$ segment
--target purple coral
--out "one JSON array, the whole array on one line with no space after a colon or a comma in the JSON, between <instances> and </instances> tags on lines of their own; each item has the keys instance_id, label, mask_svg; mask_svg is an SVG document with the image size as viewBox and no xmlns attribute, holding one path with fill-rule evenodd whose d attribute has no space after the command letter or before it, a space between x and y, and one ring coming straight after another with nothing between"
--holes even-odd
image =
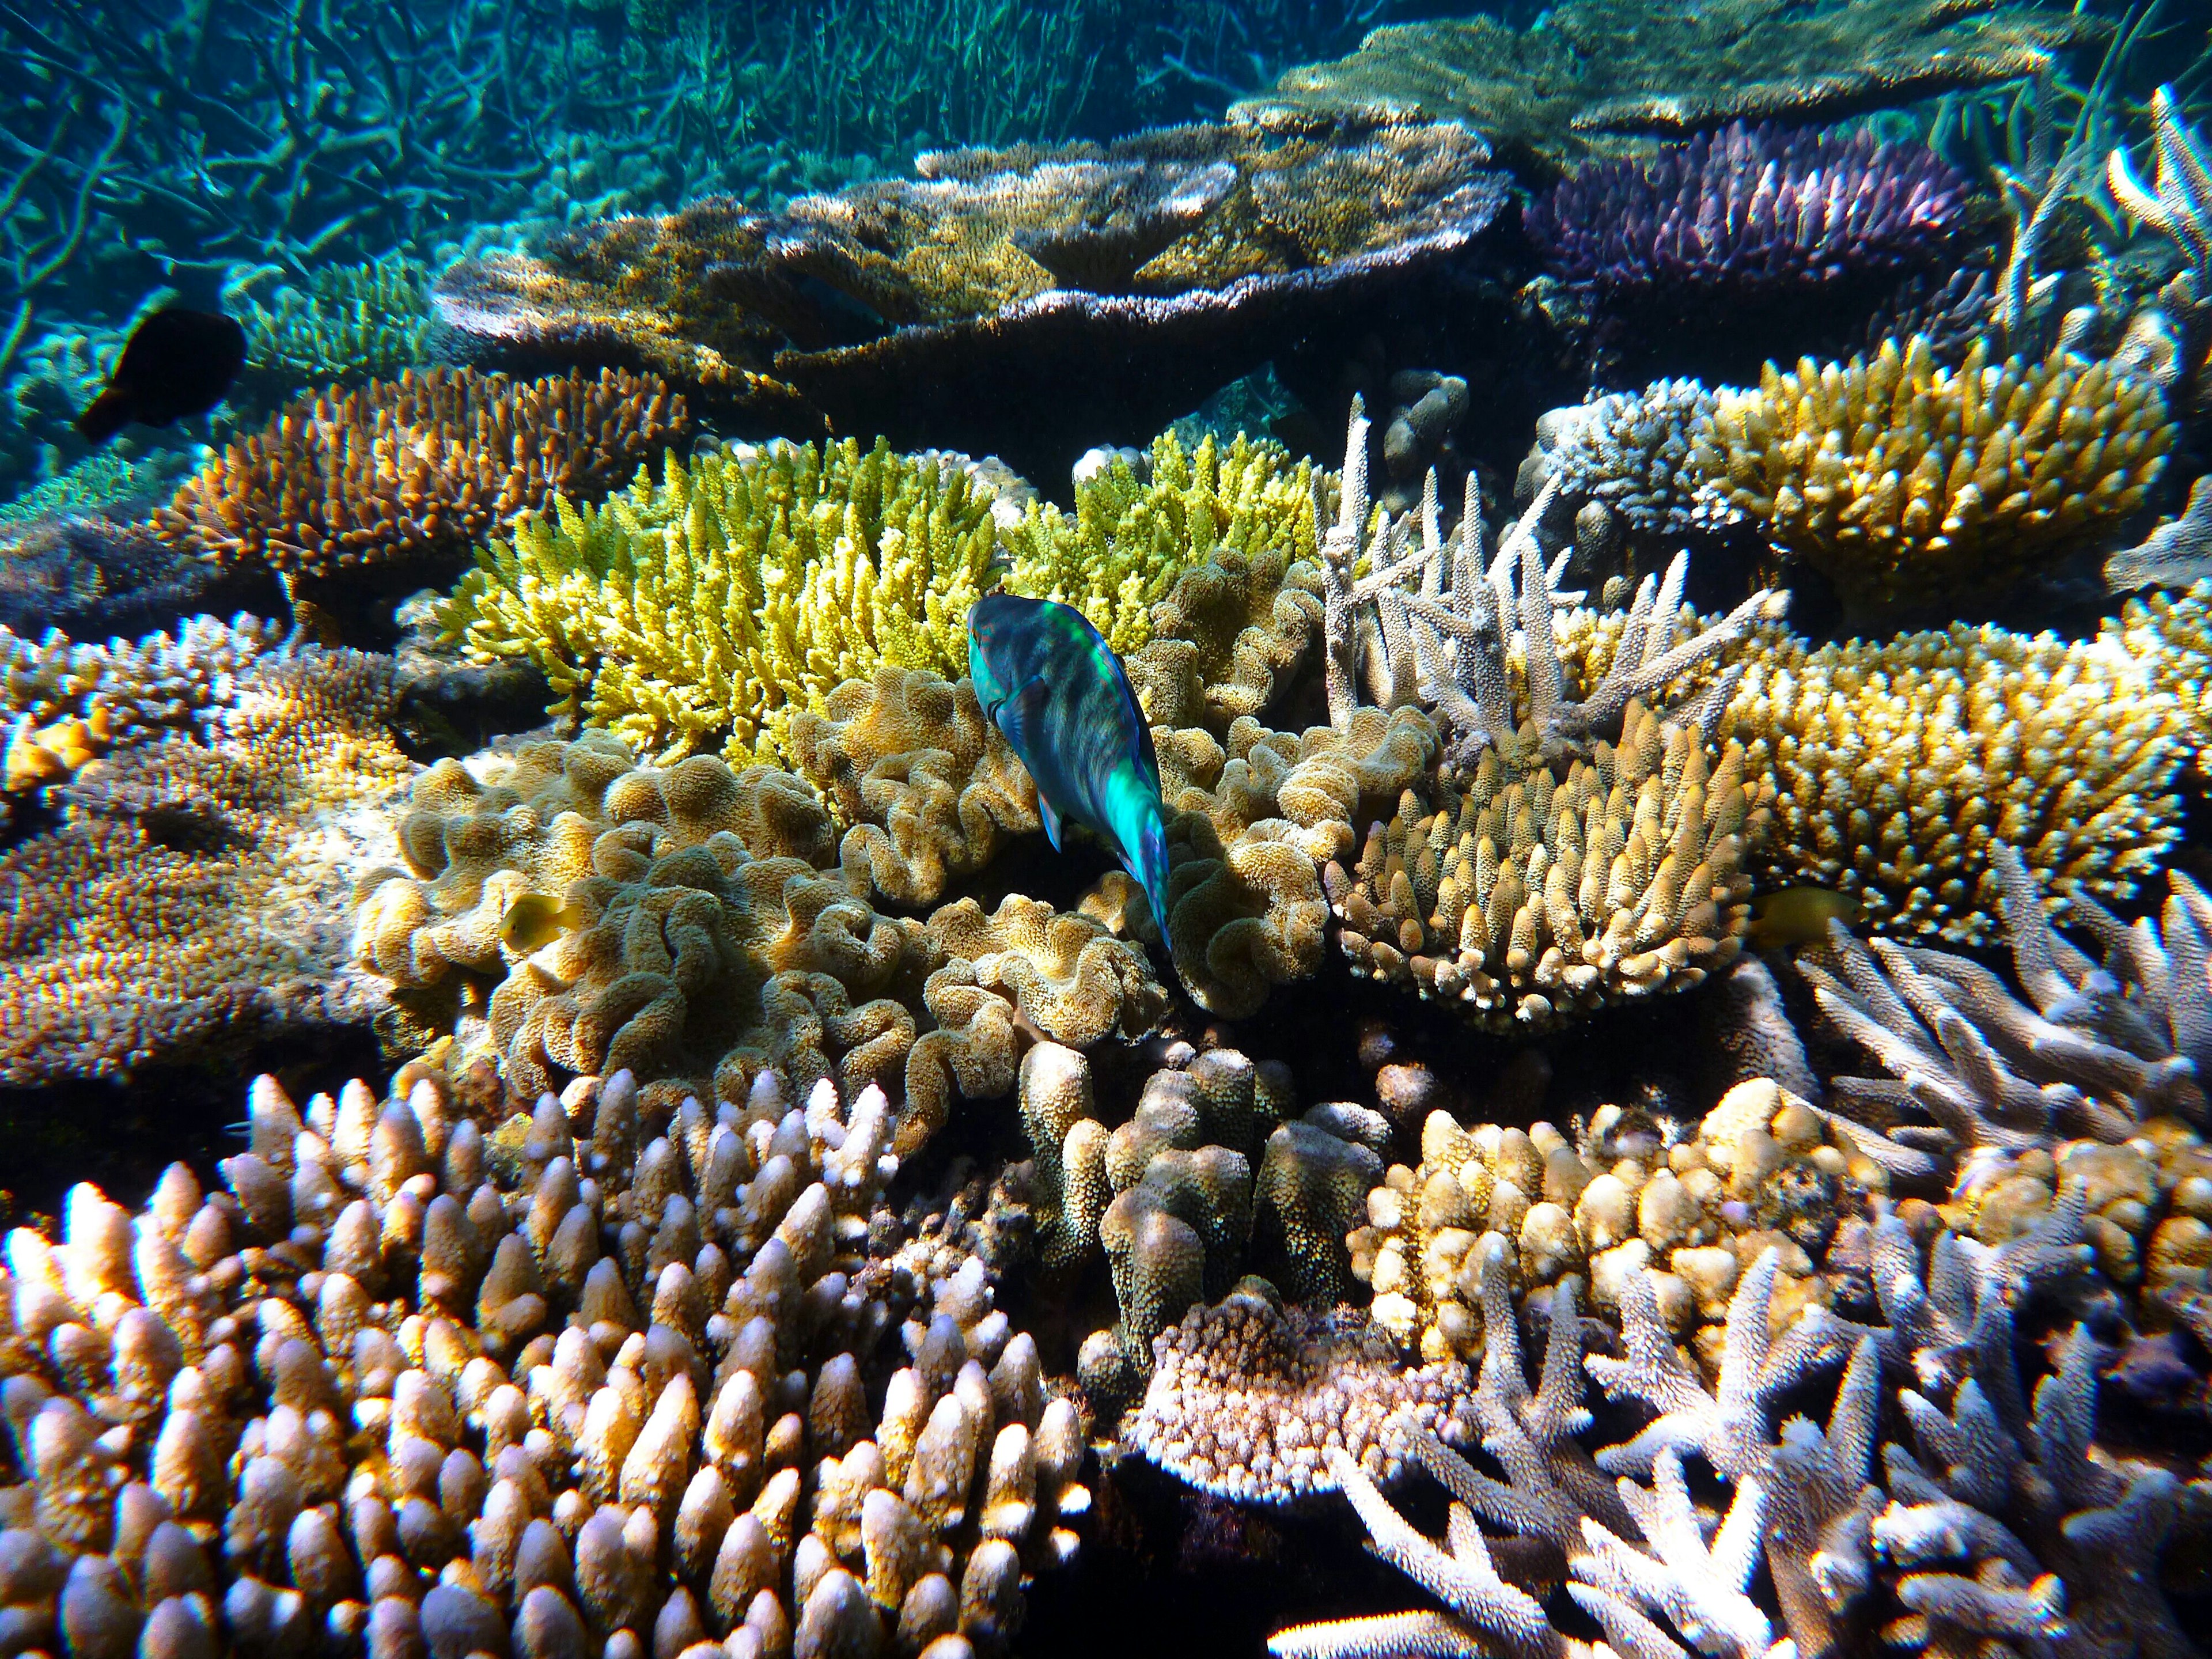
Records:
<instances>
[{"instance_id":1,"label":"purple coral","mask_svg":"<svg viewBox=\"0 0 2212 1659\"><path fill-rule=\"evenodd\" d=\"M1968 191L1966 179L1923 144L1876 143L1868 131L1845 136L1739 124L1664 149L1655 160L1602 162L1561 182L1533 205L1526 220L1530 236L1555 273L1611 301L1661 286L1759 291L1817 286L1849 276L1903 270L1929 259L1961 228Z\"/></svg>"}]
</instances>

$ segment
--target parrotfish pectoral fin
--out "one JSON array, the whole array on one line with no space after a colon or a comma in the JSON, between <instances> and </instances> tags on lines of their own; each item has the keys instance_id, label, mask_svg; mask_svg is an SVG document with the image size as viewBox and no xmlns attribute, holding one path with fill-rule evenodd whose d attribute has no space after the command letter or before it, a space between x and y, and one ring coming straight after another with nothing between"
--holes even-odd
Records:
<instances>
[{"instance_id":1,"label":"parrotfish pectoral fin","mask_svg":"<svg viewBox=\"0 0 2212 1659\"><path fill-rule=\"evenodd\" d=\"M1060 814L1041 789L1038 795L1038 805L1044 829L1050 845L1056 853L1062 849L1062 824Z\"/></svg>"}]
</instances>

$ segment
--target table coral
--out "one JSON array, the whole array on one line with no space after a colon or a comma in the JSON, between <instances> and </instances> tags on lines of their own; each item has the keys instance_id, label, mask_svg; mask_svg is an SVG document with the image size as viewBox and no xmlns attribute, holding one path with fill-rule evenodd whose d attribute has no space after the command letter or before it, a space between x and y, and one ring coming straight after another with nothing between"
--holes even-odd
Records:
<instances>
[{"instance_id":1,"label":"table coral","mask_svg":"<svg viewBox=\"0 0 2212 1659\"><path fill-rule=\"evenodd\" d=\"M1232 118L1292 126L1376 109L1468 122L1517 171L1545 174L1582 155L1626 149L1610 134L1705 131L1738 120L1822 121L2051 71L2060 49L2100 40L2107 27L2091 17L2024 6L1999 9L1998 0L1856 0L1811 11L1777 0L1734 0L1719 7L1688 0L1571 0L1523 31L1487 16L1394 25L1372 31L1351 57L1286 70L1271 91L1232 106Z\"/></svg>"},{"instance_id":2,"label":"table coral","mask_svg":"<svg viewBox=\"0 0 2212 1659\"><path fill-rule=\"evenodd\" d=\"M1606 306L1619 306L1662 290L1671 299L1806 295L1856 275L1893 274L1933 260L1961 230L1967 181L1920 144L1877 143L1870 130L1841 135L1737 124L1665 149L1651 160L1602 162L1581 169L1534 204L1524 222L1553 270L1571 283L1590 286Z\"/></svg>"},{"instance_id":3,"label":"table coral","mask_svg":"<svg viewBox=\"0 0 2212 1659\"><path fill-rule=\"evenodd\" d=\"M876 1650L896 1630L944 1656L1004 1650L1030 1572L1073 1556L1085 1425L1068 1401L1047 1393L1032 1340L1012 1332L980 1258L909 1232L882 1204L890 1109L875 1090L842 1100L826 1083L798 1098L771 1073L733 1102L646 1119L627 1075L538 1105L513 1158L491 1155L497 1123L476 1115L437 1072L407 1066L383 1102L359 1082L298 1109L270 1078L252 1090L248 1147L222 1163L219 1193L175 1164L139 1218L80 1186L57 1244L19 1229L8 1248L5 1395L26 1427L0 1509L11 1555L36 1564L5 1589L10 1627L166 1650L206 1634L212 1597L237 1639L312 1648L331 1631L380 1651L518 1647L530 1654L729 1638L764 1651ZM94 1300L115 1316L95 1335Z\"/></svg>"},{"instance_id":4,"label":"table coral","mask_svg":"<svg viewBox=\"0 0 2212 1659\"><path fill-rule=\"evenodd\" d=\"M2104 362L2087 362L2063 352L2034 363L2014 358L1993 366L1979 347L1954 371L1937 366L1924 337L1838 365L1803 361L1791 372L1769 364L1758 391L1723 392L1690 459L1715 497L1763 526L1777 549L1804 559L1831 579L1854 616L1895 606L1932 607L1990 594L2122 520L2142 506L2174 439L2163 398L2154 385Z\"/></svg>"},{"instance_id":5,"label":"table coral","mask_svg":"<svg viewBox=\"0 0 2212 1659\"><path fill-rule=\"evenodd\" d=\"M691 418L683 399L656 379L616 372L553 375L533 382L441 368L289 405L260 432L234 442L154 516L156 532L174 546L234 562L262 562L291 576L317 579L364 567L434 565L565 493L584 494L608 488L657 451L689 435Z\"/></svg>"},{"instance_id":6,"label":"table coral","mask_svg":"<svg viewBox=\"0 0 2212 1659\"><path fill-rule=\"evenodd\" d=\"M1313 465L1292 462L1280 446L1239 436L1224 445L1210 434L1188 450L1171 431L1155 438L1139 475L1119 457L1077 484L1074 521L1051 503L1033 507L1011 541L1008 591L1074 605L1099 629L1116 653L1128 657L1152 639L1154 605L1167 598L1184 570L1225 548L1245 560L1312 558ZM1188 621L1190 605L1177 605L1176 621Z\"/></svg>"},{"instance_id":7,"label":"table coral","mask_svg":"<svg viewBox=\"0 0 2212 1659\"><path fill-rule=\"evenodd\" d=\"M193 725L92 761L54 792L59 822L12 847L0 861L0 1079L14 1087L74 1078L125 1078L149 1066L215 1060L265 1034L367 1023L383 1006L377 986L349 969L341 921L354 878L369 866L368 836L411 769L390 739L390 659L313 651L262 656L198 712Z\"/></svg>"},{"instance_id":8,"label":"table coral","mask_svg":"<svg viewBox=\"0 0 2212 1659\"><path fill-rule=\"evenodd\" d=\"M2180 836L2175 777L2192 746L2191 717L2156 686L2157 659L2134 655L2111 639L2076 643L1956 623L1945 631L1808 647L1789 637L1763 637L1746 657L1746 674L1722 721L1722 732L1744 744L1747 775L1773 778L1775 826L1757 866L1762 884L1823 886L1857 899L1869 925L1895 935L1979 942L1990 935L2001 892L1989 862L1993 842L2008 842L2062 903L2076 893L2124 900Z\"/></svg>"},{"instance_id":9,"label":"table coral","mask_svg":"<svg viewBox=\"0 0 2212 1659\"><path fill-rule=\"evenodd\" d=\"M509 541L494 544L437 613L441 629L479 660L519 658L539 666L557 695L553 712L575 714L665 760L713 747L733 760L782 756L790 722L800 709L824 710L830 690L886 665L956 673L966 659L964 619L968 605L989 585L997 544L994 492L962 457L895 455L881 441L870 451L848 440L827 450L781 442L682 462L670 453L659 483L644 478L596 509L557 496L550 512L522 521Z\"/></svg>"}]
</instances>

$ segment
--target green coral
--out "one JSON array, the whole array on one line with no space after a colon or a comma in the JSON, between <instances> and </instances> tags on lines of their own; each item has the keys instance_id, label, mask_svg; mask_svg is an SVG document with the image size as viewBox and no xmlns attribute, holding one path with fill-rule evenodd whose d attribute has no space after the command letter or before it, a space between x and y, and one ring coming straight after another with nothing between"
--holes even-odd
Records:
<instances>
[{"instance_id":1,"label":"green coral","mask_svg":"<svg viewBox=\"0 0 2212 1659\"><path fill-rule=\"evenodd\" d=\"M94 452L66 470L0 506L0 526L15 526L51 515L95 513L126 502L166 498L191 470L195 456L190 452L161 451L133 460L111 449Z\"/></svg>"},{"instance_id":2,"label":"green coral","mask_svg":"<svg viewBox=\"0 0 2212 1659\"><path fill-rule=\"evenodd\" d=\"M423 361L429 323L428 270L420 264L395 252L366 264L318 269L306 289L289 286L277 290L270 305L251 301L240 317L246 335L246 362L256 374L290 388L389 376Z\"/></svg>"},{"instance_id":3,"label":"green coral","mask_svg":"<svg viewBox=\"0 0 2212 1659\"><path fill-rule=\"evenodd\" d=\"M1121 457L1079 485L1073 524L1056 505L1032 505L1012 539L1012 560L1006 586L1012 592L1072 605L1084 613L1116 652L1127 655L1144 647L1152 636L1152 605L1166 598L1181 573L1224 546L1252 559L1279 551L1287 562L1316 557L1312 463L1296 462L1280 445L1239 435L1224 446L1209 434L1192 450L1172 430L1153 440L1146 482Z\"/></svg>"},{"instance_id":4,"label":"green coral","mask_svg":"<svg viewBox=\"0 0 2212 1659\"><path fill-rule=\"evenodd\" d=\"M544 671L557 697L550 713L574 714L665 761L716 747L729 759L782 760L788 723L800 708L824 711L831 689L887 665L959 675L966 667L965 611L989 583L997 544L990 490L951 459L894 454L882 441L865 453L850 439L827 450L782 442L708 456L687 467L671 453L659 485L643 471L630 489L597 508L556 498L554 513L526 520L511 542L494 544L437 611L441 630L476 659L526 659Z\"/></svg>"}]
</instances>

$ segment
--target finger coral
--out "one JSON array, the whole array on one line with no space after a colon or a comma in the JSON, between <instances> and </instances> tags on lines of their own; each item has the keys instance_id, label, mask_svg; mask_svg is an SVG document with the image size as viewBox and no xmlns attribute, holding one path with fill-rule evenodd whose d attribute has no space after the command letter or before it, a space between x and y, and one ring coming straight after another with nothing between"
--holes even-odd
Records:
<instances>
[{"instance_id":1,"label":"finger coral","mask_svg":"<svg viewBox=\"0 0 2212 1659\"><path fill-rule=\"evenodd\" d=\"M704 457L687 466L670 453L660 483L642 479L599 507L576 507L564 496L484 553L438 613L441 629L479 660L519 658L541 668L557 696L553 712L575 714L665 760L714 747L732 759L775 759L798 710L823 710L831 689L888 665L957 675L966 659L965 610L988 585L996 543L993 493L958 457L895 455L881 442L867 452L849 440L828 450L781 442Z\"/></svg>"},{"instance_id":2,"label":"finger coral","mask_svg":"<svg viewBox=\"0 0 2212 1659\"><path fill-rule=\"evenodd\" d=\"M1769 365L1757 392L1723 392L1690 460L1715 497L1764 526L1776 548L1802 558L1832 580L1848 609L1859 615L1985 596L2139 508L2174 439L2163 398L2153 384L2105 362L2085 362L2063 352L2034 364L2015 358L1994 366L1978 348L1955 370L1937 366L1923 336L1842 365L1802 362L1791 372Z\"/></svg>"},{"instance_id":3,"label":"finger coral","mask_svg":"<svg viewBox=\"0 0 2212 1659\"><path fill-rule=\"evenodd\" d=\"M1030 1340L1011 1333L983 1261L958 1249L922 1248L882 1206L889 1107L873 1090L842 1100L826 1083L795 1100L774 1073L711 1112L690 1100L663 1126L643 1120L629 1077L538 1105L515 1161L490 1154L493 1131L433 1069L415 1065L382 1102L358 1082L298 1109L270 1078L252 1088L247 1149L223 1162L221 1193L175 1164L137 1218L88 1186L75 1189L58 1244L19 1229L8 1247L5 1393L22 1426L0 1505L14 1572L5 1591L10 1628L117 1652L211 1641L212 1607L240 1644L318 1651L327 1638L389 1650L549 1653L730 1641L757 1651L880 1651L896 1632L944 1656L1001 1650L1021 1616L1024 1578L1074 1553L1085 1425L1068 1401L1048 1394ZM94 1300L113 1312L112 1337L94 1333Z\"/></svg>"},{"instance_id":4,"label":"finger coral","mask_svg":"<svg viewBox=\"0 0 2212 1659\"><path fill-rule=\"evenodd\" d=\"M1826 887L1858 900L1869 926L1894 935L1978 942L1991 935L2002 892L1989 860L1993 842L2011 844L2054 897L2128 898L2179 836L2175 777L2191 747L2191 717L2155 687L2156 660L2132 655L2112 639L2076 643L1956 623L1945 631L1807 648L1788 639L1762 641L1747 654L1745 675L1720 727L1744 745L1746 775L1773 779L1775 826L1756 866L1763 883Z\"/></svg>"},{"instance_id":5,"label":"finger coral","mask_svg":"<svg viewBox=\"0 0 2212 1659\"><path fill-rule=\"evenodd\" d=\"M691 419L683 399L656 379L613 371L519 381L466 369L434 369L289 405L263 431L234 442L154 516L156 532L174 545L234 562L264 562L286 574L323 579L359 567L433 563L551 503L556 495L595 493L616 483L656 452L688 436Z\"/></svg>"},{"instance_id":6,"label":"finger coral","mask_svg":"<svg viewBox=\"0 0 2212 1659\"><path fill-rule=\"evenodd\" d=\"M1153 631L1152 607L1168 595L1185 569L1225 549L1244 560L1291 562L1314 556L1313 468L1310 461L1294 465L1279 445L1238 437L1224 446L1210 434L1189 450L1170 431L1153 441L1141 478L1119 457L1077 486L1074 522L1051 504L1031 507L1022 527L1010 537L1012 556L1006 585L1012 592L1069 604L1082 611L1118 654L1128 656L1149 641ZM1170 626L1190 627L1194 604L1188 598L1170 613Z\"/></svg>"},{"instance_id":7,"label":"finger coral","mask_svg":"<svg viewBox=\"0 0 2212 1659\"><path fill-rule=\"evenodd\" d=\"M1800 295L1856 275L1896 272L1932 258L1961 228L1966 181L1925 146L1877 143L1869 129L1847 135L1736 124L1662 149L1652 160L1599 162L1560 182L1533 206L1526 222L1533 240L1564 279L1594 289L1601 304L1616 307L1664 289L1674 299L1725 295L1738 300L1782 292Z\"/></svg>"},{"instance_id":8,"label":"finger coral","mask_svg":"<svg viewBox=\"0 0 2212 1659\"><path fill-rule=\"evenodd\" d=\"M1571 761L1562 778L1545 768L1518 773L1488 749L1464 786L1440 785L1434 808L1410 791L1389 823L1372 827L1356 864L1331 863L1324 878L1353 971L1445 1001L1477 1023L1507 1030L1546 1025L1623 1000L1693 987L1734 959L1749 917L1746 848L1761 835L1765 815L1759 792L1747 788L1744 749L1731 743L1713 767L1695 730L1668 724L1632 702L1619 747L1600 742L1590 762Z\"/></svg>"},{"instance_id":9,"label":"finger coral","mask_svg":"<svg viewBox=\"0 0 2212 1659\"><path fill-rule=\"evenodd\" d=\"M1354 1309L1317 1313L1242 1287L1216 1305L1194 1307L1158 1342L1159 1358L1128 1439L1147 1459L1197 1489L1243 1503L1285 1504L1340 1488L1332 1451L1379 1483L1394 1484L1405 1466L1407 1436L1418 1431L1462 1443L1474 1433L1462 1364L1449 1360L1407 1370L1398 1363L1394 1344Z\"/></svg>"},{"instance_id":10,"label":"finger coral","mask_svg":"<svg viewBox=\"0 0 2212 1659\"><path fill-rule=\"evenodd\" d=\"M1731 521L1740 516L1733 507L1698 496L1703 477L1689 463L1698 435L1711 419L1716 394L1694 379L1656 381L1641 393L1613 393L1546 413L1536 422L1534 446L1522 465L1517 493L1530 495L1555 476L1559 481L1559 497L1568 504L1598 504L1609 520L1615 514L1638 534L1669 540L1714 523ZM1583 538L1583 522L1577 519L1577 540Z\"/></svg>"},{"instance_id":11,"label":"finger coral","mask_svg":"<svg viewBox=\"0 0 2212 1659\"><path fill-rule=\"evenodd\" d=\"M387 732L392 702L390 659L310 649L295 656L272 653L240 667L234 684L208 686L194 726L119 749L53 789L59 821L7 850L0 871L0 1081L15 1087L70 1078L123 1079L149 1066L216 1060L268 1033L367 1024L383 1004L376 985L349 969L341 932L349 892L374 856L362 828L390 805L411 769Z\"/></svg>"}]
</instances>

